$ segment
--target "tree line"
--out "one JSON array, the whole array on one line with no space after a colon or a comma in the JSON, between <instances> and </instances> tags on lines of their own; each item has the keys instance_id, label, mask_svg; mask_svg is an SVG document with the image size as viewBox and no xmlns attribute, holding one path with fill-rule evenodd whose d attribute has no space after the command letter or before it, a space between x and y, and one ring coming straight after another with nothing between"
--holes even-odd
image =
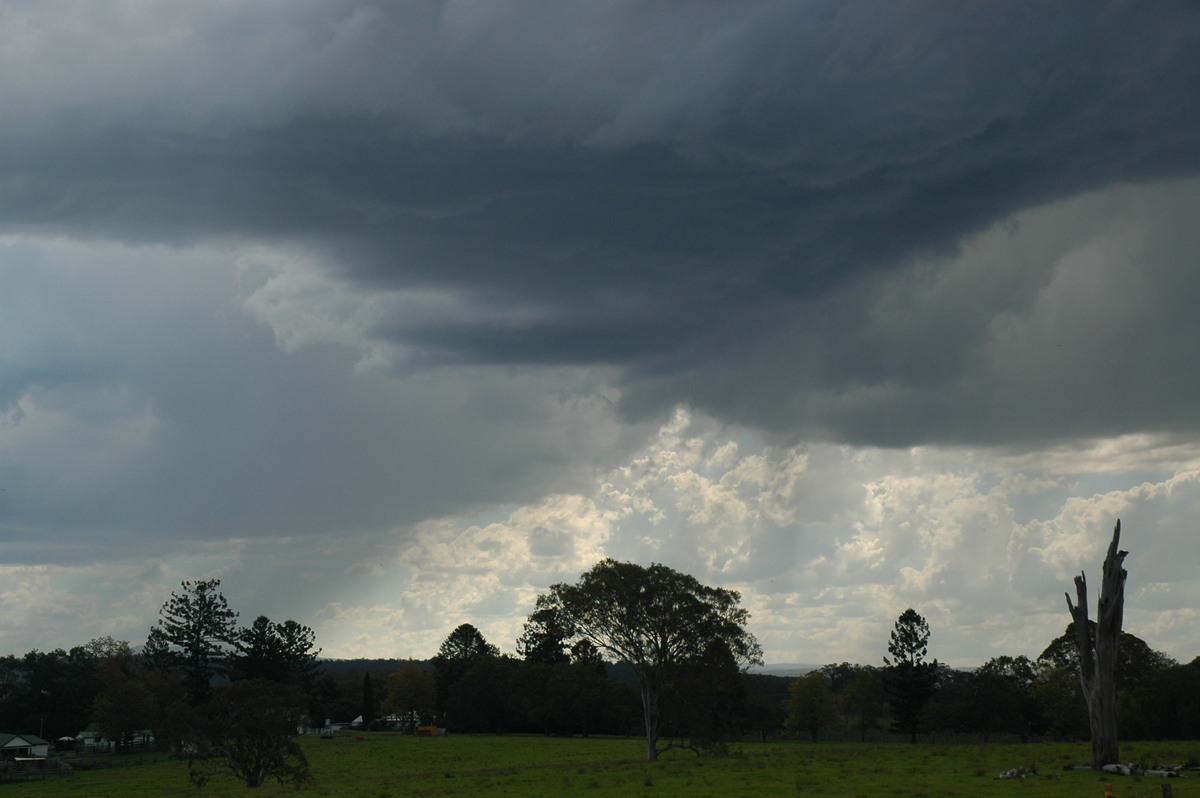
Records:
<instances>
[{"instance_id":1,"label":"tree line","mask_svg":"<svg viewBox=\"0 0 1200 798\"><path fill-rule=\"evenodd\" d=\"M430 725L461 732L644 735L648 760L673 747L703 752L735 739L788 735L811 739L878 739L890 733L915 741L920 733L971 735L978 739L1088 739L1088 717L1080 686L1076 634L1071 625L1036 658L999 656L973 671L954 670L928 657L930 628L912 608L896 619L882 665L831 664L795 679L746 672L762 656L736 592L708 586L669 568L603 560L572 584L555 585L538 599L512 655L503 654L468 622L451 631L432 660L347 664L321 661L312 630L290 619L277 623L261 615L244 628L221 593L219 580L184 582L165 603L140 652L113 638L98 638L76 648L0 657L0 729L38 734L47 739L74 735L94 721L107 738L125 746L149 731L157 747L177 750L201 740L219 758L264 725L289 738L298 728L361 716L365 728ZM1194 738L1200 734L1200 658L1182 666L1131 634L1123 633L1116 668L1117 706L1124 734L1142 738ZM297 760L284 760L278 766L300 768Z\"/></svg>"},{"instance_id":2,"label":"tree line","mask_svg":"<svg viewBox=\"0 0 1200 798\"><path fill-rule=\"evenodd\" d=\"M185 581L165 602L139 653L126 642L104 637L75 648L0 658L0 725L52 738L73 737L91 724L119 750L150 744L164 750L190 754L193 780L202 785L216 768L230 771L249 786L258 786L268 777L296 782L307 775L307 764L293 737L321 708L321 702L328 697L328 680L322 680L313 630L292 620L277 623L262 615L243 628L220 590L220 580Z\"/></svg>"},{"instance_id":3,"label":"tree line","mask_svg":"<svg viewBox=\"0 0 1200 798\"><path fill-rule=\"evenodd\" d=\"M899 617L889 643L889 655L882 667L843 663L826 665L791 682L785 727L814 739L874 738L887 731L915 741L918 734L942 734L982 740L1087 740L1090 736L1088 713L1079 678L1078 639L1074 622L1069 623L1062 635L1052 640L1035 660L1022 656L996 656L975 670L956 670L925 657L929 633L927 623L911 608ZM1195 739L1200 733L1200 657L1182 665L1134 635L1123 631L1118 651L1115 682L1118 723L1125 737L1139 739Z\"/></svg>"},{"instance_id":4,"label":"tree line","mask_svg":"<svg viewBox=\"0 0 1200 798\"><path fill-rule=\"evenodd\" d=\"M425 719L463 731L562 733L646 733L649 758L675 744L698 748L731 739L793 734L808 739L890 739L893 734L912 741L929 734L983 740L1087 740L1090 726L1079 677L1078 635L1073 622L1034 659L1023 655L994 657L975 670L955 670L929 657L930 625L911 607L896 618L881 665L831 664L794 679L745 672L744 663L757 656L756 643L745 633L743 613L725 617L729 624L690 623L682 608L736 608L736 592L713 594L690 578L666 569L603 561L574 585L558 585L540 599L517 643L517 656L502 655L469 623L454 629L430 665L414 663L390 678L408 685L399 692L388 686L388 712L417 712ZM1128 632L1122 633L1116 668L1118 720L1126 735L1144 739L1193 738L1200 734L1200 658L1181 665ZM686 641L686 647L672 652L672 640ZM659 729L669 742L658 747ZM419 701L398 696L415 692Z\"/></svg>"}]
</instances>

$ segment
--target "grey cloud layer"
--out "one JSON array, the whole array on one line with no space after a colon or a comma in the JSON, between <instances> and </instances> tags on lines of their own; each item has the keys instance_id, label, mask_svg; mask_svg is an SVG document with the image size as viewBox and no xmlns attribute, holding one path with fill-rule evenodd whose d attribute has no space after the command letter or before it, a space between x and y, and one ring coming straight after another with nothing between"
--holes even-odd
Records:
<instances>
[{"instance_id":1,"label":"grey cloud layer","mask_svg":"<svg viewBox=\"0 0 1200 798\"><path fill-rule=\"evenodd\" d=\"M172 549L180 538L287 536L383 528L491 503L525 499L588 479L637 430L616 428L596 377L566 370L527 375L465 371L403 381L370 372L354 375L354 356L331 344L282 353L267 329L249 319L234 288L236 251L198 249L185 254L166 248L42 242L35 245L15 242L0 248L0 353L0 390L6 403L0 414L0 504L5 562L97 561L135 544L145 556ZM54 530L50 555L46 546L48 529Z\"/></svg>"},{"instance_id":2,"label":"grey cloud layer","mask_svg":"<svg viewBox=\"0 0 1200 798\"><path fill-rule=\"evenodd\" d=\"M67 11L42 4L7 7L2 48L6 76L0 157L0 223L9 231L93 236L133 242L274 241L306 247L325 262L329 277L362 291L448 292L464 312L383 312L361 335L400 346L406 366L449 364L610 364L623 369L628 412L650 412L683 401L744 423L882 443L1042 436L1069 417L1077 434L1107 433L1124 424L1113 406L1090 422L1039 391L1062 364L993 359L997 320L1027 312L1058 262L987 264L976 276L1001 288L975 312L954 314L955 293L941 296L929 323L917 330L902 304L913 262L951 257L964 239L1026 208L1114 184L1193 175L1200 164L1200 10L1188 3L1159 3L1153 13L1125 3L918 5L889 4L457 3L343 3L152 6L135 16L114 3ZM1151 426L1194 426L1186 406L1143 399ZM1163 271L1195 259L1195 237L1148 250ZM1160 302L1196 290L1183 282L1168 297L1148 297L1138 316L1176 310ZM890 299L866 279L881 274L903 279ZM1080 368L1079 383L1095 391L1112 372ZM1095 362L1095 347L1076 349L1073 363ZM1166 324L1160 333L1177 338L1191 327ZM978 397L1006 385L1011 397Z\"/></svg>"},{"instance_id":3,"label":"grey cloud layer","mask_svg":"<svg viewBox=\"0 0 1200 798\"><path fill-rule=\"evenodd\" d=\"M932 621L943 660L975 665L993 653L1036 653L1065 623L1060 590L1081 567L1094 568L1115 515L1127 522L1131 560L1130 630L1184 658L1195 654L1194 500L1197 490L1200 204L1200 8L1193 3L628 2L352 2L341 0L60 3L14 0L0 4L0 575L12 611L0 626L0 652L74 645L99 632L137 641L179 579L222 576L235 607L314 624L328 653L426 657L451 628L467 620L509 645L538 592L606 556L660 561L743 591L775 659L877 662L897 606L916 606Z\"/></svg>"}]
</instances>

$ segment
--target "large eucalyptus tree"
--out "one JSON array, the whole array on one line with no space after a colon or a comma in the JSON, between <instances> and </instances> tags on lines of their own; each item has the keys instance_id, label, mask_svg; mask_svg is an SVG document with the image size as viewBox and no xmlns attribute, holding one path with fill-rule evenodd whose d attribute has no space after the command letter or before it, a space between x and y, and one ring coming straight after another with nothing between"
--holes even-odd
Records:
<instances>
[{"instance_id":1,"label":"large eucalyptus tree","mask_svg":"<svg viewBox=\"0 0 1200 798\"><path fill-rule=\"evenodd\" d=\"M631 667L640 689L647 741L647 760L652 760L672 746L659 747L660 724L664 711L663 701L673 680L714 660L716 653L741 665L761 662L761 648L746 626L750 614L739 605L740 595L735 591L705 586L691 576L657 563L647 567L606 558L584 573L577 584L554 584L548 593L538 598L535 615L553 613L568 640L585 641Z\"/></svg>"}]
</instances>

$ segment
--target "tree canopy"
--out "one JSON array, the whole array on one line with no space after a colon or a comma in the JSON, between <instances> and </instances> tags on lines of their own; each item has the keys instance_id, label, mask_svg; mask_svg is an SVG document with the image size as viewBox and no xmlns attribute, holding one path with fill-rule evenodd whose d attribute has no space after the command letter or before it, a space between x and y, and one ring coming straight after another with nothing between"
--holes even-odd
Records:
<instances>
[{"instance_id":1,"label":"tree canopy","mask_svg":"<svg viewBox=\"0 0 1200 798\"><path fill-rule=\"evenodd\" d=\"M820 670L815 670L792 681L789 687L789 698L786 704L788 714L786 721L786 726L808 733L812 742L817 742L820 732L837 727L841 721L837 697L833 694L833 683L829 676Z\"/></svg>"},{"instance_id":2,"label":"tree canopy","mask_svg":"<svg viewBox=\"0 0 1200 798\"><path fill-rule=\"evenodd\" d=\"M271 778L282 784L302 782L310 776L306 757L295 740L304 721L304 704L308 699L299 688L265 679L247 679L217 688L210 703L206 705L197 728L195 755L190 764L190 779L202 788L213 774L213 764L227 771L251 788L258 787Z\"/></svg>"},{"instance_id":3,"label":"tree canopy","mask_svg":"<svg viewBox=\"0 0 1200 798\"><path fill-rule=\"evenodd\" d=\"M1126 631L1121 631L1116 655L1114 679L1117 689L1134 689L1147 677L1177 664L1173 658L1152 648L1142 639ZM1071 621L1060 636L1051 641L1036 659L1044 667L1064 668L1077 678L1079 673L1078 635L1075 629L1075 622ZM1095 621L1089 621L1090 637L1095 635Z\"/></svg>"},{"instance_id":4,"label":"tree canopy","mask_svg":"<svg viewBox=\"0 0 1200 798\"><path fill-rule=\"evenodd\" d=\"M236 653L232 656L231 674L235 680L259 678L297 685L309 693L318 670L317 657L321 651L315 645L315 635L312 629L290 619L278 624L271 621L265 616L258 616L250 627L239 630L235 637Z\"/></svg>"},{"instance_id":5,"label":"tree canopy","mask_svg":"<svg viewBox=\"0 0 1200 798\"><path fill-rule=\"evenodd\" d=\"M524 626L522 635L517 641L517 653L527 661L551 665L569 662L571 658L566 649L567 631L562 625L557 614L548 610L539 610L530 615Z\"/></svg>"},{"instance_id":6,"label":"tree canopy","mask_svg":"<svg viewBox=\"0 0 1200 798\"><path fill-rule=\"evenodd\" d=\"M443 710L455 714L448 704L459 703L458 709L463 709L461 702L452 701L460 692L454 688L481 662L500 656L498 648L488 642L480 631L470 623L463 623L454 629L443 642L433 660L437 699Z\"/></svg>"},{"instance_id":7,"label":"tree canopy","mask_svg":"<svg viewBox=\"0 0 1200 798\"><path fill-rule=\"evenodd\" d=\"M499 652L497 647L487 642L482 633L470 623L464 623L454 629L442 643L435 658L448 662L461 663L468 663L473 662L484 656L497 656Z\"/></svg>"},{"instance_id":8,"label":"tree canopy","mask_svg":"<svg viewBox=\"0 0 1200 798\"><path fill-rule=\"evenodd\" d=\"M385 692L382 707L384 713L406 716L415 716L424 724L432 720L437 702L436 682L433 675L412 665L392 672L385 678L384 687Z\"/></svg>"},{"instance_id":9,"label":"tree canopy","mask_svg":"<svg viewBox=\"0 0 1200 798\"><path fill-rule=\"evenodd\" d=\"M647 740L647 759L655 760L659 753L659 726L663 713L663 698L669 684L690 669L710 661L715 647L739 665L761 662L761 650L754 636L745 628L750 614L739 605L740 595L735 591L705 586L693 577L657 563L646 567L609 558L598 563L575 584L556 584L538 600L534 617L549 612L569 640L587 640L597 649L630 666L640 687Z\"/></svg>"},{"instance_id":10,"label":"tree canopy","mask_svg":"<svg viewBox=\"0 0 1200 798\"><path fill-rule=\"evenodd\" d=\"M988 660L974 672L973 695L970 701L970 711L973 717L972 729L982 732L986 741L991 734L1006 731L1016 731L1025 742L1039 721L1039 709L1033 696L1033 689L1039 674L1038 666L1026 657L1002 655Z\"/></svg>"},{"instance_id":11,"label":"tree canopy","mask_svg":"<svg viewBox=\"0 0 1200 798\"><path fill-rule=\"evenodd\" d=\"M907 608L898 618L890 635L888 646L888 651L892 658L890 662L885 656L885 663L894 666L906 664L915 666L923 663L926 656L930 630L925 618L911 608Z\"/></svg>"}]
</instances>

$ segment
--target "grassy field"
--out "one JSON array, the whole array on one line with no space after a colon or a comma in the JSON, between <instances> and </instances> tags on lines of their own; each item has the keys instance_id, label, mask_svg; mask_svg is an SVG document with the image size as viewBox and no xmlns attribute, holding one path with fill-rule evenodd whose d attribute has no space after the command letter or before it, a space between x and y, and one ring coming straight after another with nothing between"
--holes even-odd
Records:
<instances>
[{"instance_id":1,"label":"grassy field","mask_svg":"<svg viewBox=\"0 0 1200 798\"><path fill-rule=\"evenodd\" d=\"M644 742L638 739L459 736L429 739L386 734L346 735L330 740L307 738L303 741L314 778L299 789L270 784L250 794L382 798L396 796L685 796L689 798L779 795L826 796L840 798L899 796L938 798L1008 796L1070 798L1103 798L1107 780L1117 798L1160 798L1163 779L1098 775L1089 771L1064 771L1064 764L1087 762L1090 750L1086 744L989 745L748 743L734 746L729 756L697 758L686 752L671 752L655 764L642 761ZM247 795L244 785L220 777L201 790L188 784L187 763L174 761L136 767L79 772L72 778L0 786L0 796L85 796L89 798L187 795L218 796ZM1123 743L1122 758L1149 765L1200 760L1200 742ZM1170 780L1175 798L1200 797L1200 773L1190 780ZM1018 767L1035 769L1038 774L1019 781L997 779L1000 771Z\"/></svg>"}]
</instances>

